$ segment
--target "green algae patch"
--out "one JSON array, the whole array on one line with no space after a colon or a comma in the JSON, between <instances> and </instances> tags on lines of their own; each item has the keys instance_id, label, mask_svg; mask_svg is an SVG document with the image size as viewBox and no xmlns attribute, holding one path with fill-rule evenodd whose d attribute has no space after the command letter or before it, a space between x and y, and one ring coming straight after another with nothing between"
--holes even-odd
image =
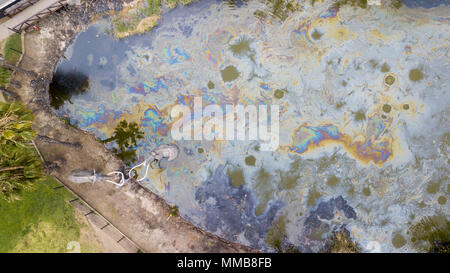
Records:
<instances>
[{"instance_id":1,"label":"green algae patch","mask_svg":"<svg viewBox=\"0 0 450 273\"><path fill-rule=\"evenodd\" d=\"M215 88L215 84L213 82L209 81L207 85L208 88L210 89L214 89Z\"/></svg>"},{"instance_id":2,"label":"green algae patch","mask_svg":"<svg viewBox=\"0 0 450 273\"><path fill-rule=\"evenodd\" d=\"M227 66L225 69L221 70L221 75L224 82L230 82L238 78L240 74L236 67L232 66Z\"/></svg>"},{"instance_id":3,"label":"green algae patch","mask_svg":"<svg viewBox=\"0 0 450 273\"><path fill-rule=\"evenodd\" d=\"M276 99L280 99L283 98L286 91L285 89L277 89L276 91L275 89L274 96Z\"/></svg>"},{"instance_id":4,"label":"green algae patch","mask_svg":"<svg viewBox=\"0 0 450 273\"><path fill-rule=\"evenodd\" d=\"M308 238L314 240L319 241L324 239L324 234L325 234L330 231L330 227L326 224L323 222L321 222L319 227L316 227L311 230L310 234L308 234Z\"/></svg>"},{"instance_id":5,"label":"green algae patch","mask_svg":"<svg viewBox=\"0 0 450 273\"><path fill-rule=\"evenodd\" d=\"M270 174L263 168L261 168L258 173L256 178L255 181L254 189L257 194L259 201L257 206L255 210L255 215L257 216L262 215L265 211L267 207L267 205L271 198L274 190L272 180L273 182L273 180Z\"/></svg>"},{"instance_id":6,"label":"green algae patch","mask_svg":"<svg viewBox=\"0 0 450 273\"><path fill-rule=\"evenodd\" d=\"M448 199L444 196L440 196L438 199L438 203L441 205L442 205L446 204L447 200Z\"/></svg>"},{"instance_id":7,"label":"green algae patch","mask_svg":"<svg viewBox=\"0 0 450 273\"><path fill-rule=\"evenodd\" d=\"M233 168L232 170L228 169L227 171L227 175L230 177L232 186L236 188L241 186L244 185L245 185L245 179L244 174L242 169L238 168Z\"/></svg>"},{"instance_id":8,"label":"green algae patch","mask_svg":"<svg viewBox=\"0 0 450 273\"><path fill-rule=\"evenodd\" d=\"M390 71L390 66L388 64L384 63L381 67L381 69L380 67L381 72L386 73Z\"/></svg>"},{"instance_id":9,"label":"green algae patch","mask_svg":"<svg viewBox=\"0 0 450 273\"><path fill-rule=\"evenodd\" d=\"M314 206L317 200L318 199L323 195L313 187L312 189L310 189L308 193L307 206L309 207Z\"/></svg>"},{"instance_id":10,"label":"green algae patch","mask_svg":"<svg viewBox=\"0 0 450 273\"><path fill-rule=\"evenodd\" d=\"M317 163L318 169L317 171L320 173L325 171L338 162L338 156L335 154L333 154L333 155L329 157L327 156L320 157Z\"/></svg>"},{"instance_id":11,"label":"green algae patch","mask_svg":"<svg viewBox=\"0 0 450 273\"><path fill-rule=\"evenodd\" d=\"M398 233L394 235L392 239L392 245L396 248L400 248L404 246L407 242L406 239L400 234Z\"/></svg>"},{"instance_id":12,"label":"green algae patch","mask_svg":"<svg viewBox=\"0 0 450 273\"><path fill-rule=\"evenodd\" d=\"M323 35L323 34L316 30L315 29L311 35L311 37L315 40L320 40Z\"/></svg>"},{"instance_id":13,"label":"green algae patch","mask_svg":"<svg viewBox=\"0 0 450 273\"><path fill-rule=\"evenodd\" d=\"M390 5L391 8L395 9L399 9L403 5L402 0L391 0Z\"/></svg>"},{"instance_id":14,"label":"green algae patch","mask_svg":"<svg viewBox=\"0 0 450 273\"><path fill-rule=\"evenodd\" d=\"M293 174L289 172L285 172L287 173L281 173L280 176L280 185L282 189L287 190L295 188L295 187L298 183L298 179L300 178L300 175Z\"/></svg>"},{"instance_id":15,"label":"green algae patch","mask_svg":"<svg viewBox=\"0 0 450 273\"><path fill-rule=\"evenodd\" d=\"M361 251L360 247L353 241L350 235L350 232L344 228L343 228L339 231L335 232L330 236L329 241L330 241L329 245L325 251L322 252L331 253L360 253Z\"/></svg>"},{"instance_id":16,"label":"green algae patch","mask_svg":"<svg viewBox=\"0 0 450 273\"><path fill-rule=\"evenodd\" d=\"M353 185L350 185L350 186L347 192L349 194L347 195L353 196L355 194L355 190Z\"/></svg>"},{"instance_id":17,"label":"green algae patch","mask_svg":"<svg viewBox=\"0 0 450 273\"><path fill-rule=\"evenodd\" d=\"M366 118L365 111L363 110L357 110L359 111L353 112L354 120L357 121L364 121Z\"/></svg>"},{"instance_id":18,"label":"green algae patch","mask_svg":"<svg viewBox=\"0 0 450 273\"><path fill-rule=\"evenodd\" d=\"M235 56L243 56L247 55L252 51L250 45L251 40L247 38L243 37L241 37L233 44L232 44L229 46L231 51L232 51Z\"/></svg>"},{"instance_id":19,"label":"green algae patch","mask_svg":"<svg viewBox=\"0 0 450 273\"><path fill-rule=\"evenodd\" d=\"M248 156L245 159L245 161L246 165L251 166L255 166L256 158L252 155Z\"/></svg>"},{"instance_id":20,"label":"green algae patch","mask_svg":"<svg viewBox=\"0 0 450 273\"><path fill-rule=\"evenodd\" d=\"M371 191L369 187L364 187L362 191L365 196L370 196L371 195Z\"/></svg>"},{"instance_id":21,"label":"green algae patch","mask_svg":"<svg viewBox=\"0 0 450 273\"><path fill-rule=\"evenodd\" d=\"M296 159L295 161L290 164L290 166L289 171L284 172L280 171L280 187L285 190L289 190L295 188L297 185L300 178L301 169L303 162L301 159Z\"/></svg>"},{"instance_id":22,"label":"green algae patch","mask_svg":"<svg viewBox=\"0 0 450 273\"><path fill-rule=\"evenodd\" d=\"M340 109L347 103L343 102L338 102L335 104L335 108L338 109Z\"/></svg>"},{"instance_id":23,"label":"green algae patch","mask_svg":"<svg viewBox=\"0 0 450 273\"><path fill-rule=\"evenodd\" d=\"M450 132L448 132L441 135L439 143L440 149L445 155L447 154L447 150L450 145ZM447 177L446 178L447 180Z\"/></svg>"},{"instance_id":24,"label":"green algae patch","mask_svg":"<svg viewBox=\"0 0 450 273\"><path fill-rule=\"evenodd\" d=\"M450 223L445 216L441 214L430 216L426 216L422 218L416 223L410 226L409 232L413 246L416 250L424 252L428 252L432 250L436 244L443 243L448 243L450 236Z\"/></svg>"},{"instance_id":25,"label":"green algae patch","mask_svg":"<svg viewBox=\"0 0 450 273\"><path fill-rule=\"evenodd\" d=\"M417 69L411 69L409 73L409 79L414 82L417 82L423 79L424 78L424 74L423 73L420 69L416 68Z\"/></svg>"},{"instance_id":26,"label":"green algae patch","mask_svg":"<svg viewBox=\"0 0 450 273\"><path fill-rule=\"evenodd\" d=\"M333 187L334 187L339 183L340 179L334 175L330 175L332 176L328 177L327 182L328 186Z\"/></svg>"},{"instance_id":27,"label":"green algae patch","mask_svg":"<svg viewBox=\"0 0 450 273\"><path fill-rule=\"evenodd\" d=\"M405 110L409 110L410 107L409 104L405 104L401 107Z\"/></svg>"},{"instance_id":28,"label":"green algae patch","mask_svg":"<svg viewBox=\"0 0 450 273\"><path fill-rule=\"evenodd\" d=\"M201 154L204 152L204 149L200 147L200 148L197 149L197 151L200 155Z\"/></svg>"},{"instance_id":29,"label":"green algae patch","mask_svg":"<svg viewBox=\"0 0 450 273\"><path fill-rule=\"evenodd\" d=\"M393 83L394 85L395 79L395 77L391 75L387 75L384 80L384 81L386 85L391 86Z\"/></svg>"},{"instance_id":30,"label":"green algae patch","mask_svg":"<svg viewBox=\"0 0 450 273\"><path fill-rule=\"evenodd\" d=\"M287 220L285 215L281 215L273 222L272 226L267 233L265 241L268 245L274 248L279 252L283 251L282 245L283 239L287 237L286 232L286 224L288 220Z\"/></svg>"},{"instance_id":31,"label":"green algae patch","mask_svg":"<svg viewBox=\"0 0 450 273\"><path fill-rule=\"evenodd\" d=\"M439 192L440 186L442 181L439 180L435 182L429 182L427 187L426 190L429 194L437 194L435 193Z\"/></svg>"},{"instance_id":32,"label":"green algae patch","mask_svg":"<svg viewBox=\"0 0 450 273\"><path fill-rule=\"evenodd\" d=\"M392 109L392 106L388 104L384 104L382 107L382 110L386 113L390 113Z\"/></svg>"}]
</instances>

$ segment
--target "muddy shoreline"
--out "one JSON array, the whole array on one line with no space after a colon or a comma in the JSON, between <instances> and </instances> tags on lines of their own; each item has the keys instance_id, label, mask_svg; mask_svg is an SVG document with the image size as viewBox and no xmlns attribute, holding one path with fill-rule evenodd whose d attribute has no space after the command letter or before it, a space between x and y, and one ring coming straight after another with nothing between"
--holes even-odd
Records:
<instances>
[{"instance_id":1,"label":"muddy shoreline","mask_svg":"<svg viewBox=\"0 0 450 273\"><path fill-rule=\"evenodd\" d=\"M73 185L67 180L68 174L74 169L94 169L99 172L108 172L124 168L124 164L120 160L91 134L68 125L54 113L49 103L49 86L55 69L67 48L78 34L86 29L95 18L114 10L121 10L124 4L132 1L126 0L106 0L90 1L86 0L75 6L70 6L39 21L40 31L28 30L24 36L24 55L19 65L23 69L33 71L39 76L35 77L19 73L13 73L12 81L20 84L9 88L20 96L20 100L35 114L34 128L39 136L35 141L46 162L46 172L56 177L83 198L146 252L255 252L251 248L225 240L202 230L180 217L170 217L168 204L160 197L133 181L119 190L108 184ZM66 143L74 145L60 145L56 142Z\"/></svg>"}]
</instances>

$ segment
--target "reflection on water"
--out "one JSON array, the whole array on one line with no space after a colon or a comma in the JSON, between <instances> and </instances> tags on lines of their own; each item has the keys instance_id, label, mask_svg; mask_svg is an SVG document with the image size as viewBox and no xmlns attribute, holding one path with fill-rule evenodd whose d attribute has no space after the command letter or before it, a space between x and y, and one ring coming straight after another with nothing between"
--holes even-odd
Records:
<instances>
[{"instance_id":1,"label":"reflection on water","mask_svg":"<svg viewBox=\"0 0 450 273\"><path fill-rule=\"evenodd\" d=\"M136 162L136 151L137 141L143 138L143 132L139 128L138 124L134 122L129 123L125 120L122 120L114 130L114 135L102 141L104 143L116 142L115 143L117 147L114 147L113 150L119 158L129 165Z\"/></svg>"},{"instance_id":2,"label":"reflection on water","mask_svg":"<svg viewBox=\"0 0 450 273\"><path fill-rule=\"evenodd\" d=\"M72 87L56 77L52 92L56 94L61 84L71 90L55 106L59 115L70 117L70 122L102 139L112 138L121 122L136 123L144 134L133 146L138 160L147 158L150 151L160 144L174 142L169 132L174 121L170 116L171 108L178 103L192 108L194 97L201 97L204 105L280 105L280 147L274 152L261 151L257 141L178 141L180 156L163 170L150 170L144 185L178 207L180 215L199 226L220 236L263 250L296 251L318 251L328 243L326 238L345 227L364 252L371 241L379 243L382 251L418 251L406 230L417 221L409 219L413 212L417 220L428 215L449 214L448 181L441 176L448 169L448 101L447 44L445 40L447 18L442 16L442 10L424 11L405 7L397 11L382 7L359 9L342 7L338 10L325 3L316 2L313 8L307 4L301 9L290 9L284 1L238 2L201 1L186 7L178 7L163 16L159 26L149 33L118 40L108 35L109 21L100 21L78 36L54 75L65 75L72 71L89 76L89 80L66 80ZM116 143L110 142L107 147L113 148ZM67 96L72 103L63 103ZM273 17L274 12L282 15Z\"/></svg>"},{"instance_id":3,"label":"reflection on water","mask_svg":"<svg viewBox=\"0 0 450 273\"><path fill-rule=\"evenodd\" d=\"M76 96L85 93L89 88L89 80L88 76L78 72L74 71L70 71L66 73L59 72L55 74L52 81L50 85L50 103L55 109L59 109L65 102L73 103L71 101L72 96Z\"/></svg>"}]
</instances>

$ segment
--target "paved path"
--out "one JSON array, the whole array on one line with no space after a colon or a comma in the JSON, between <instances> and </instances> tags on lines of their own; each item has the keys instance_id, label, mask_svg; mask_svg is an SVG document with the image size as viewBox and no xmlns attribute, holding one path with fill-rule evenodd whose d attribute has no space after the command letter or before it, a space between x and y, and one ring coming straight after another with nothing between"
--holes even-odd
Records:
<instances>
[{"instance_id":1,"label":"paved path","mask_svg":"<svg viewBox=\"0 0 450 273\"><path fill-rule=\"evenodd\" d=\"M8 29L8 27L12 28L13 27L25 20L29 18L43 10L55 3L59 1L57 0L41 0L27 8L21 12L13 16L12 18L5 22L0 25L0 41L1 41L5 39L9 36L14 33L14 32Z\"/></svg>"}]
</instances>

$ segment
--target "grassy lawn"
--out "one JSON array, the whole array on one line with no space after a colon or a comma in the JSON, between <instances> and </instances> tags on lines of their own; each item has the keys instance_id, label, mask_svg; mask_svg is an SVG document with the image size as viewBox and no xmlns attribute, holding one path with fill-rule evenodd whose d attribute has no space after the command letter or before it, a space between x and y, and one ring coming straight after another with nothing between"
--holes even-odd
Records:
<instances>
[{"instance_id":1,"label":"grassy lawn","mask_svg":"<svg viewBox=\"0 0 450 273\"><path fill-rule=\"evenodd\" d=\"M20 34L14 34L10 36L9 37L6 42L4 48L4 56L5 60L14 65L17 64L21 54L18 52L22 52L22 47L21 38Z\"/></svg>"},{"instance_id":2,"label":"grassy lawn","mask_svg":"<svg viewBox=\"0 0 450 273\"><path fill-rule=\"evenodd\" d=\"M11 252L69 252L66 248L69 241L78 241L81 246L81 252L97 252L97 247L94 243L85 239L81 239L83 231L88 228L86 224L80 222L76 219L73 206L68 201L74 198L72 194L62 187L54 191L54 187L61 186L54 179L48 176L45 181L38 183L36 190L29 192L23 194L22 200L10 203L0 200L0 253Z\"/></svg>"},{"instance_id":3,"label":"grassy lawn","mask_svg":"<svg viewBox=\"0 0 450 273\"><path fill-rule=\"evenodd\" d=\"M5 60L11 64L16 65L20 57L20 53L22 50L21 36L18 34L14 34L10 36L9 36L5 43L3 53ZM11 71L8 70L3 67L0 67L0 86L3 87L7 87L9 83L11 74Z\"/></svg>"}]
</instances>

